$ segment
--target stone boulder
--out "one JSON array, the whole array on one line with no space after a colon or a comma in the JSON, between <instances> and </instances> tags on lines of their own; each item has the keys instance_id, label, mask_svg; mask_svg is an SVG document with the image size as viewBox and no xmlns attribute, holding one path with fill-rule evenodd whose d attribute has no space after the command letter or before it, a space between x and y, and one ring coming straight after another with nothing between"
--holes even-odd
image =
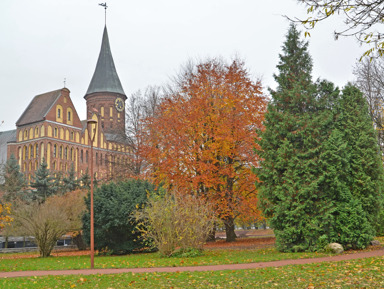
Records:
<instances>
[{"instance_id":1,"label":"stone boulder","mask_svg":"<svg viewBox=\"0 0 384 289\"><path fill-rule=\"evenodd\" d=\"M376 246L380 245L380 241L377 240L373 240L370 242L372 246Z\"/></svg>"},{"instance_id":2,"label":"stone boulder","mask_svg":"<svg viewBox=\"0 0 384 289\"><path fill-rule=\"evenodd\" d=\"M336 254L340 254L344 252L343 246L341 244L337 243L332 243L328 244L325 248L325 250Z\"/></svg>"}]
</instances>

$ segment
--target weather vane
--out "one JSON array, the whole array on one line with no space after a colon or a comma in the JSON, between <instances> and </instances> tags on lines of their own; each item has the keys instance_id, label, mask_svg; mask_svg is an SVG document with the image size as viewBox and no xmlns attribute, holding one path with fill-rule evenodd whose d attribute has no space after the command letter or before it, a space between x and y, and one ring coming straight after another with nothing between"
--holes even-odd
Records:
<instances>
[{"instance_id":1,"label":"weather vane","mask_svg":"<svg viewBox=\"0 0 384 289\"><path fill-rule=\"evenodd\" d=\"M106 2L102 3L99 3L100 6L104 7L105 11L105 25L106 23L106 12L108 7Z\"/></svg>"}]
</instances>

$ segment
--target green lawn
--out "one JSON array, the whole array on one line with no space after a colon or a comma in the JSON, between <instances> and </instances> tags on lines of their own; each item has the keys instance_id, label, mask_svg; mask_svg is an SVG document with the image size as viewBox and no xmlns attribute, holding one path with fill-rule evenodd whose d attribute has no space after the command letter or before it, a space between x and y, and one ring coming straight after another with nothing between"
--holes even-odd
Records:
<instances>
[{"instance_id":1,"label":"green lawn","mask_svg":"<svg viewBox=\"0 0 384 289\"><path fill-rule=\"evenodd\" d=\"M122 256L95 256L95 268L136 268L140 267L193 266L225 264L247 263L288 259L295 259L317 257L327 256L330 254L320 253L281 253L273 248L268 249L248 250L205 250L203 256L184 258L179 257L167 258L161 257L159 253L137 254ZM1 259L0 264L0 271L16 271L39 270L79 269L89 268L90 264L90 256L71 256L69 257L29 258L7 259ZM20 258L20 253L16 255Z\"/></svg>"},{"instance_id":2,"label":"green lawn","mask_svg":"<svg viewBox=\"0 0 384 289\"><path fill-rule=\"evenodd\" d=\"M54 276L4 279L0 280L0 288L98 288L384 288L384 258L380 257L333 263L324 263L288 266L276 268L268 268L248 270L206 272L155 273L145 273L135 274L131 273L110 275L70 276Z\"/></svg>"},{"instance_id":3,"label":"green lawn","mask_svg":"<svg viewBox=\"0 0 384 289\"><path fill-rule=\"evenodd\" d=\"M156 288L384 288L384 257L364 259L331 263L322 263L247 270L203 272L155 273L96 275L84 276L80 275L13 278L6 278L0 279L0 288ZM263 249L223 250L224 249L206 250L203 256L188 258L163 258L157 253L122 256L95 256L95 268L123 268L202 265L243 263L328 256L330 254L318 253L281 253L272 248ZM90 256L53 257L45 258L20 258L24 254L6 254L7 257L17 257L17 259L1 259L4 255L0 256L0 271L41 270L80 269L89 268ZM384 238L378 238L382 243Z\"/></svg>"}]
</instances>

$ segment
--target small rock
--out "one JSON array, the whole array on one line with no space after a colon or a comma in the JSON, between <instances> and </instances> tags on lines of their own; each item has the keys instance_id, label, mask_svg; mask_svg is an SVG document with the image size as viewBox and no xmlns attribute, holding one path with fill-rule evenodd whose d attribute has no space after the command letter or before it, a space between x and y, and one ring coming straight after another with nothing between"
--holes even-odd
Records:
<instances>
[{"instance_id":1,"label":"small rock","mask_svg":"<svg viewBox=\"0 0 384 289\"><path fill-rule=\"evenodd\" d=\"M371 245L374 246L380 245L380 241L376 240L372 240L374 241L371 241Z\"/></svg>"},{"instance_id":2,"label":"small rock","mask_svg":"<svg viewBox=\"0 0 384 289\"><path fill-rule=\"evenodd\" d=\"M325 249L328 251L329 251L333 253L340 254L344 252L343 246L341 244L337 243L331 243L327 245Z\"/></svg>"}]
</instances>

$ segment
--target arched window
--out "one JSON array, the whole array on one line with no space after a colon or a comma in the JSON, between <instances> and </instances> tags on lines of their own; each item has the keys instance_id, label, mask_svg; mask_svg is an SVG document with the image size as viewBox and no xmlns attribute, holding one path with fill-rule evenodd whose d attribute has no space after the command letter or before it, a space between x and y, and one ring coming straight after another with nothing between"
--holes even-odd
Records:
<instances>
[{"instance_id":1,"label":"arched window","mask_svg":"<svg viewBox=\"0 0 384 289\"><path fill-rule=\"evenodd\" d=\"M56 126L54 129L54 137L58 137L58 130Z\"/></svg>"},{"instance_id":2,"label":"arched window","mask_svg":"<svg viewBox=\"0 0 384 289\"><path fill-rule=\"evenodd\" d=\"M39 148L38 144L35 144L35 158L38 158L38 146Z\"/></svg>"},{"instance_id":3,"label":"arched window","mask_svg":"<svg viewBox=\"0 0 384 289\"><path fill-rule=\"evenodd\" d=\"M57 155L57 146L58 145L54 144L53 149L53 157L56 157Z\"/></svg>"},{"instance_id":4,"label":"arched window","mask_svg":"<svg viewBox=\"0 0 384 289\"><path fill-rule=\"evenodd\" d=\"M61 145L59 148L59 158L61 158L62 160L63 156L63 148Z\"/></svg>"},{"instance_id":5,"label":"arched window","mask_svg":"<svg viewBox=\"0 0 384 289\"><path fill-rule=\"evenodd\" d=\"M65 147L64 154L64 159L67 159L68 155L68 149L69 148Z\"/></svg>"},{"instance_id":6,"label":"arched window","mask_svg":"<svg viewBox=\"0 0 384 289\"><path fill-rule=\"evenodd\" d=\"M27 146L24 146L23 151L23 160L29 159L28 158L28 151Z\"/></svg>"},{"instance_id":7,"label":"arched window","mask_svg":"<svg viewBox=\"0 0 384 289\"><path fill-rule=\"evenodd\" d=\"M86 163L88 163L88 149L86 152Z\"/></svg>"},{"instance_id":8,"label":"arched window","mask_svg":"<svg viewBox=\"0 0 384 289\"><path fill-rule=\"evenodd\" d=\"M67 123L68 125L72 125L73 123L73 115L72 108L67 108Z\"/></svg>"},{"instance_id":9,"label":"arched window","mask_svg":"<svg viewBox=\"0 0 384 289\"><path fill-rule=\"evenodd\" d=\"M83 150L81 150L80 154L80 158L82 164L83 162Z\"/></svg>"},{"instance_id":10,"label":"arched window","mask_svg":"<svg viewBox=\"0 0 384 289\"><path fill-rule=\"evenodd\" d=\"M34 151L32 145L29 145L29 159L32 159L33 157Z\"/></svg>"},{"instance_id":11,"label":"arched window","mask_svg":"<svg viewBox=\"0 0 384 289\"><path fill-rule=\"evenodd\" d=\"M56 120L57 122L61 122L62 124L63 120L63 109L61 105L57 105L56 108Z\"/></svg>"},{"instance_id":12,"label":"arched window","mask_svg":"<svg viewBox=\"0 0 384 289\"><path fill-rule=\"evenodd\" d=\"M40 130L42 138L43 137L45 136L45 129L44 125L42 125Z\"/></svg>"}]
</instances>

